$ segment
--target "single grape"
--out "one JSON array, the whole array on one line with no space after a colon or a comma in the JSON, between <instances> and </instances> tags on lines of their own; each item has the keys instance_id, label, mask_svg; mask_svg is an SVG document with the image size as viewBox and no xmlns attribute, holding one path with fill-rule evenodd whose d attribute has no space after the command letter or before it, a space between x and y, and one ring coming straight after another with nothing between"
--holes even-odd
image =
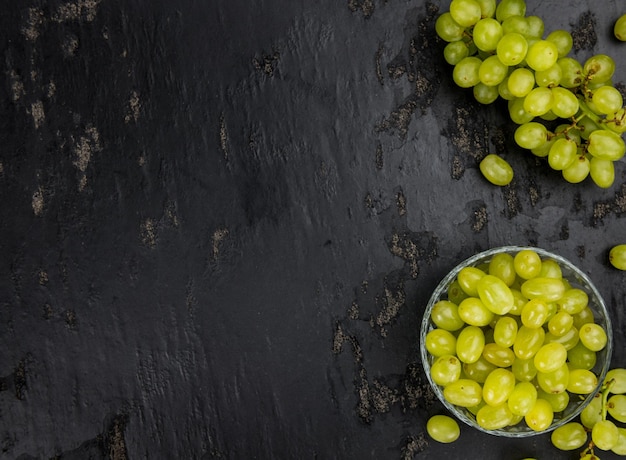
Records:
<instances>
[{"instance_id":1,"label":"single grape","mask_svg":"<svg viewBox=\"0 0 626 460\"><path fill-rule=\"evenodd\" d=\"M547 129L542 123L532 122L525 123L518 126L514 134L514 139L519 146L523 148L530 149L538 147L547 141L548 133ZM524 110L526 110L526 103L524 103Z\"/></svg>"},{"instance_id":2,"label":"single grape","mask_svg":"<svg viewBox=\"0 0 626 460\"><path fill-rule=\"evenodd\" d=\"M463 328L457 337L456 348L456 355L463 363L471 363L476 361L481 357L485 342L485 338L484 333L480 327L470 325Z\"/></svg>"},{"instance_id":3,"label":"single grape","mask_svg":"<svg viewBox=\"0 0 626 460\"><path fill-rule=\"evenodd\" d=\"M524 98L515 98L508 101L508 108L510 117L513 122L520 125L527 123L533 120L534 116L525 111L523 106L524 104Z\"/></svg>"},{"instance_id":4,"label":"single grape","mask_svg":"<svg viewBox=\"0 0 626 460\"><path fill-rule=\"evenodd\" d=\"M430 369L430 373L431 377L436 384L441 386L445 386L459 379L461 375L462 365L456 356L449 354L438 357L433 363Z\"/></svg>"},{"instance_id":5,"label":"single grape","mask_svg":"<svg viewBox=\"0 0 626 460\"><path fill-rule=\"evenodd\" d=\"M488 86L480 81L473 88L473 94L476 101L484 105L488 105L496 101L499 95L498 86Z\"/></svg>"},{"instance_id":6,"label":"single grape","mask_svg":"<svg viewBox=\"0 0 626 460\"><path fill-rule=\"evenodd\" d=\"M594 322L594 315L591 309L587 305L582 311L578 313L573 315L574 321L574 328L579 329L586 324Z\"/></svg>"},{"instance_id":7,"label":"single grape","mask_svg":"<svg viewBox=\"0 0 626 460\"><path fill-rule=\"evenodd\" d=\"M514 374L518 382L530 382L536 377L537 371L534 365L534 361L533 357L526 359L522 359L516 356L516 358L511 367L511 370Z\"/></svg>"},{"instance_id":8,"label":"single grape","mask_svg":"<svg viewBox=\"0 0 626 460\"><path fill-rule=\"evenodd\" d=\"M557 304L561 310L570 314L570 315L574 315L581 312L588 304L588 294L584 290L577 288L570 288L565 291L562 296L558 301L557 299Z\"/></svg>"},{"instance_id":9,"label":"single grape","mask_svg":"<svg viewBox=\"0 0 626 460\"><path fill-rule=\"evenodd\" d=\"M447 43L443 51L443 56L447 63L451 65L455 65L463 59L469 55L469 49L466 43L460 40L448 43Z\"/></svg>"},{"instance_id":10,"label":"single grape","mask_svg":"<svg viewBox=\"0 0 626 460\"><path fill-rule=\"evenodd\" d=\"M613 381L610 392L614 394L626 394L626 369L622 368L613 368L606 373L605 379L605 383Z\"/></svg>"},{"instance_id":11,"label":"single grape","mask_svg":"<svg viewBox=\"0 0 626 460\"><path fill-rule=\"evenodd\" d=\"M566 312L567 311L560 310L548 320L548 331L552 334L560 337L570 331L573 326L573 316Z\"/></svg>"},{"instance_id":12,"label":"single grape","mask_svg":"<svg viewBox=\"0 0 626 460\"><path fill-rule=\"evenodd\" d=\"M473 29L472 36L475 44L479 50L486 51L492 51L496 50L499 41L503 35L503 29L501 24L496 20L490 17L488 17L478 21Z\"/></svg>"},{"instance_id":13,"label":"single grape","mask_svg":"<svg viewBox=\"0 0 626 460\"><path fill-rule=\"evenodd\" d=\"M511 366L515 359L515 355L512 349L508 347L501 346L493 342L485 344L482 355L487 361L493 364L498 367L507 367Z\"/></svg>"},{"instance_id":14,"label":"single grape","mask_svg":"<svg viewBox=\"0 0 626 460\"><path fill-rule=\"evenodd\" d=\"M540 387L537 391L537 397L545 400L549 402L553 409L555 413L561 412L566 409L570 401L570 397L568 392L564 391L560 393L548 393L543 390Z\"/></svg>"},{"instance_id":15,"label":"single grape","mask_svg":"<svg viewBox=\"0 0 626 460\"><path fill-rule=\"evenodd\" d=\"M513 255L506 253L497 254L490 260L488 268L488 274L495 276L501 279L507 286L511 286L515 282L516 276Z\"/></svg>"},{"instance_id":16,"label":"single grape","mask_svg":"<svg viewBox=\"0 0 626 460\"><path fill-rule=\"evenodd\" d=\"M547 321L550 314L550 305L541 298L535 298L528 301L523 308L520 317L522 325L526 326L528 328L540 328Z\"/></svg>"},{"instance_id":17,"label":"single grape","mask_svg":"<svg viewBox=\"0 0 626 460\"><path fill-rule=\"evenodd\" d=\"M498 93L501 98L507 101L509 101L515 98L515 97L510 91L508 85L509 76L507 76L498 86Z\"/></svg>"},{"instance_id":18,"label":"single grape","mask_svg":"<svg viewBox=\"0 0 626 460\"><path fill-rule=\"evenodd\" d=\"M530 37L539 39L543 36L545 28L544 21L540 17L532 15L533 16L527 16L526 19L528 26L527 36Z\"/></svg>"},{"instance_id":19,"label":"single grape","mask_svg":"<svg viewBox=\"0 0 626 460\"><path fill-rule=\"evenodd\" d=\"M590 172L590 163L588 158L584 155L579 155L573 163L562 171L563 178L570 183L580 183L589 176Z\"/></svg>"},{"instance_id":20,"label":"single grape","mask_svg":"<svg viewBox=\"0 0 626 460\"><path fill-rule=\"evenodd\" d=\"M618 427L619 434L617 443L613 447L611 450L614 453L621 456L626 456L626 428Z\"/></svg>"},{"instance_id":21,"label":"single grape","mask_svg":"<svg viewBox=\"0 0 626 460\"><path fill-rule=\"evenodd\" d=\"M587 116L583 116L583 117L577 120L577 125L580 131L582 139L588 140L591 134L600 128L599 124Z\"/></svg>"},{"instance_id":22,"label":"single grape","mask_svg":"<svg viewBox=\"0 0 626 460\"><path fill-rule=\"evenodd\" d=\"M506 402L500 404L495 406L488 404L480 408L476 414L476 421L478 425L487 430L496 430L509 426L514 418Z\"/></svg>"},{"instance_id":23,"label":"single grape","mask_svg":"<svg viewBox=\"0 0 626 460\"><path fill-rule=\"evenodd\" d=\"M478 405L482 399L482 387L475 381L462 378L444 387L443 392L444 397L450 404L462 407L472 407Z\"/></svg>"},{"instance_id":24,"label":"single grape","mask_svg":"<svg viewBox=\"0 0 626 460\"><path fill-rule=\"evenodd\" d=\"M489 18L495 16L496 6L496 0L477 0L481 8L481 17L484 18Z\"/></svg>"},{"instance_id":25,"label":"single grape","mask_svg":"<svg viewBox=\"0 0 626 460\"><path fill-rule=\"evenodd\" d=\"M578 112L580 105L578 100L574 93L568 89L557 86L552 88L551 87L552 97L552 104L551 109L555 115L556 115L560 118L567 119L572 117Z\"/></svg>"},{"instance_id":26,"label":"single grape","mask_svg":"<svg viewBox=\"0 0 626 460\"><path fill-rule=\"evenodd\" d=\"M590 133L587 150L595 157L609 160L616 161L623 157L626 151L626 147L621 136L609 130L600 129Z\"/></svg>"},{"instance_id":27,"label":"single grape","mask_svg":"<svg viewBox=\"0 0 626 460\"><path fill-rule=\"evenodd\" d=\"M538 372L536 378L541 389L548 393L560 393L566 391L569 379L569 369L566 363L554 371L545 373L541 372Z\"/></svg>"},{"instance_id":28,"label":"single grape","mask_svg":"<svg viewBox=\"0 0 626 460\"><path fill-rule=\"evenodd\" d=\"M526 57L526 62L530 68L536 71L544 71L548 69L557 62L559 55L557 45L553 42L546 40L538 40L530 46L529 46Z\"/></svg>"},{"instance_id":29,"label":"single grape","mask_svg":"<svg viewBox=\"0 0 626 460\"><path fill-rule=\"evenodd\" d=\"M615 62L611 57L603 54L599 54L593 56L586 60L583 66L583 73L590 82L599 83L607 82L613 76L615 69Z\"/></svg>"},{"instance_id":30,"label":"single grape","mask_svg":"<svg viewBox=\"0 0 626 460\"><path fill-rule=\"evenodd\" d=\"M435 29L438 36L447 42L454 42L459 41L463 38L466 28L458 24L453 18L450 12L445 12L437 18L435 25Z\"/></svg>"},{"instance_id":31,"label":"single grape","mask_svg":"<svg viewBox=\"0 0 626 460\"><path fill-rule=\"evenodd\" d=\"M626 130L626 108L622 108L614 113L608 115L604 120L604 122L608 128L615 132L619 134L623 134Z\"/></svg>"},{"instance_id":32,"label":"single grape","mask_svg":"<svg viewBox=\"0 0 626 460\"><path fill-rule=\"evenodd\" d=\"M502 347L508 348L513 346L519 328L516 320L509 316L502 316L497 321L494 328L494 343Z\"/></svg>"},{"instance_id":33,"label":"single grape","mask_svg":"<svg viewBox=\"0 0 626 460\"><path fill-rule=\"evenodd\" d=\"M569 379L567 387L567 391L573 394L580 394L582 395L589 394L597 388L598 384L598 378L592 371L585 369L570 369L569 375Z\"/></svg>"},{"instance_id":34,"label":"single grape","mask_svg":"<svg viewBox=\"0 0 626 460\"><path fill-rule=\"evenodd\" d=\"M480 82L479 70L482 63L481 59L475 56L469 56L460 60L453 68L453 80L460 88L470 88Z\"/></svg>"},{"instance_id":35,"label":"single grape","mask_svg":"<svg viewBox=\"0 0 626 460\"><path fill-rule=\"evenodd\" d=\"M626 423L626 395L620 394L616 394L608 398L607 405L607 410L610 416L619 422Z\"/></svg>"},{"instance_id":36,"label":"single grape","mask_svg":"<svg viewBox=\"0 0 626 460\"><path fill-rule=\"evenodd\" d=\"M534 405L537 399L537 391L534 385L527 381L517 382L507 401L508 407L512 414L520 416L526 415Z\"/></svg>"},{"instance_id":37,"label":"single grape","mask_svg":"<svg viewBox=\"0 0 626 460\"><path fill-rule=\"evenodd\" d=\"M523 67L513 69L508 78L508 88L511 94L517 97L523 98L532 90L535 84L535 76L533 72L527 68Z\"/></svg>"},{"instance_id":38,"label":"single grape","mask_svg":"<svg viewBox=\"0 0 626 460\"><path fill-rule=\"evenodd\" d=\"M620 244L612 247L609 253L609 261L612 266L620 270L626 270L626 244Z\"/></svg>"},{"instance_id":39,"label":"single grape","mask_svg":"<svg viewBox=\"0 0 626 460\"><path fill-rule=\"evenodd\" d=\"M457 280L462 290L469 296L476 297L478 296L477 285L478 281L487 273L476 267L463 267L459 272L457 276Z\"/></svg>"},{"instance_id":40,"label":"single grape","mask_svg":"<svg viewBox=\"0 0 626 460\"><path fill-rule=\"evenodd\" d=\"M433 415L427 422L427 432L432 439L441 443L450 443L456 441L460 435L460 428L457 422L451 417L444 415Z\"/></svg>"},{"instance_id":41,"label":"single grape","mask_svg":"<svg viewBox=\"0 0 626 460\"><path fill-rule=\"evenodd\" d=\"M593 369L597 361L596 352L590 350L586 348L582 342L578 342L575 346L568 350L568 362L573 369L585 369L589 370Z\"/></svg>"},{"instance_id":42,"label":"single grape","mask_svg":"<svg viewBox=\"0 0 626 460\"><path fill-rule=\"evenodd\" d=\"M502 63L496 55L493 55L486 58L481 64L479 68L479 78L482 83L488 86L496 86L501 83L508 74L508 66Z\"/></svg>"},{"instance_id":43,"label":"single grape","mask_svg":"<svg viewBox=\"0 0 626 460\"><path fill-rule=\"evenodd\" d=\"M530 29L529 24L525 17L514 15L506 18L502 23L502 28L504 33L518 33L524 36L528 36L529 30Z\"/></svg>"},{"instance_id":44,"label":"single grape","mask_svg":"<svg viewBox=\"0 0 626 460\"><path fill-rule=\"evenodd\" d=\"M581 411L580 416L580 420L583 425L588 429L592 429L595 424L602 420L602 397L601 393L597 393L587 406Z\"/></svg>"},{"instance_id":45,"label":"single grape","mask_svg":"<svg viewBox=\"0 0 626 460\"><path fill-rule=\"evenodd\" d=\"M534 116L540 116L545 114L551 110L553 105L553 94L550 88L542 87L540 86L532 89L524 98L524 110Z\"/></svg>"},{"instance_id":46,"label":"single grape","mask_svg":"<svg viewBox=\"0 0 626 460\"><path fill-rule=\"evenodd\" d=\"M578 449L586 444L588 439L588 435L583 425L577 422L570 422L555 429L551 435L551 441L554 446L561 450L567 451Z\"/></svg>"},{"instance_id":47,"label":"single grape","mask_svg":"<svg viewBox=\"0 0 626 460\"><path fill-rule=\"evenodd\" d=\"M568 55L572 48L573 44L573 39L572 35L568 31L562 30L553 30L545 39L552 42L556 45L558 52L559 58L562 58Z\"/></svg>"},{"instance_id":48,"label":"single grape","mask_svg":"<svg viewBox=\"0 0 626 460\"><path fill-rule=\"evenodd\" d=\"M450 285L447 291L447 296L449 301L453 302L454 304L458 305L463 299L469 296L464 292L459 283L458 280L454 280Z\"/></svg>"},{"instance_id":49,"label":"single grape","mask_svg":"<svg viewBox=\"0 0 626 460\"><path fill-rule=\"evenodd\" d=\"M467 28L475 25L481 18L482 13L480 5L476 0L451 0L449 7L449 11L455 21L460 25Z\"/></svg>"},{"instance_id":50,"label":"single grape","mask_svg":"<svg viewBox=\"0 0 626 460\"><path fill-rule=\"evenodd\" d=\"M482 356L478 360L472 363L463 363L462 367L465 377L469 379L477 382L481 384L485 382L486 379L491 372L498 367L489 362Z\"/></svg>"},{"instance_id":51,"label":"single grape","mask_svg":"<svg viewBox=\"0 0 626 460\"><path fill-rule=\"evenodd\" d=\"M528 43L525 37L518 33L513 32L504 34L498 43L496 49L496 54L503 64L509 66L514 66L521 63L526 57L528 50Z\"/></svg>"},{"instance_id":52,"label":"single grape","mask_svg":"<svg viewBox=\"0 0 626 460\"><path fill-rule=\"evenodd\" d=\"M467 324L480 327L489 325L494 318L494 313L487 308L481 299L474 297L468 297L461 302L458 306L458 313L461 319Z\"/></svg>"},{"instance_id":53,"label":"single grape","mask_svg":"<svg viewBox=\"0 0 626 460\"><path fill-rule=\"evenodd\" d=\"M624 14L617 19L614 25L614 34L617 39L621 41L626 41L626 14Z\"/></svg>"},{"instance_id":54,"label":"single grape","mask_svg":"<svg viewBox=\"0 0 626 460\"><path fill-rule=\"evenodd\" d=\"M608 340L607 335L604 329L601 325L594 323L587 323L579 331L580 341L589 349L596 352L602 350L606 345Z\"/></svg>"},{"instance_id":55,"label":"single grape","mask_svg":"<svg viewBox=\"0 0 626 460\"><path fill-rule=\"evenodd\" d=\"M490 406L497 406L506 402L516 385L516 380L514 374L509 370L502 368L497 368L491 372L485 381L483 386L482 393L483 400Z\"/></svg>"},{"instance_id":56,"label":"single grape","mask_svg":"<svg viewBox=\"0 0 626 460\"><path fill-rule=\"evenodd\" d=\"M575 59L570 57L563 57L557 60L557 64L561 67L562 73L560 82L560 86L567 88L576 88L580 86L582 82L583 68L581 64Z\"/></svg>"},{"instance_id":57,"label":"single grape","mask_svg":"<svg viewBox=\"0 0 626 460\"><path fill-rule=\"evenodd\" d=\"M567 357L567 351L562 344L556 342L554 343L548 343L542 346L537 352L534 357L534 363L537 370L543 373L547 373L555 371L565 364Z\"/></svg>"},{"instance_id":58,"label":"single grape","mask_svg":"<svg viewBox=\"0 0 626 460\"><path fill-rule=\"evenodd\" d=\"M549 332L545 334L544 343L559 343L563 345L568 351L573 348L578 344L579 340L579 334L578 329L574 326L568 331L564 334L560 336L556 336Z\"/></svg>"},{"instance_id":59,"label":"single grape","mask_svg":"<svg viewBox=\"0 0 626 460\"><path fill-rule=\"evenodd\" d=\"M438 328L449 331L456 331L462 328L465 324L459 315L457 304L448 300L440 300L434 304L431 313L431 319Z\"/></svg>"},{"instance_id":60,"label":"single grape","mask_svg":"<svg viewBox=\"0 0 626 460\"><path fill-rule=\"evenodd\" d=\"M592 102L600 113L606 115L614 113L621 109L623 105L623 98L619 90L612 86L605 85L593 91Z\"/></svg>"},{"instance_id":61,"label":"single grape","mask_svg":"<svg viewBox=\"0 0 626 460\"><path fill-rule=\"evenodd\" d=\"M426 348L430 354L436 357L456 353L456 337L450 332L446 330L437 328L428 332L425 338L425 344Z\"/></svg>"},{"instance_id":62,"label":"single grape","mask_svg":"<svg viewBox=\"0 0 626 460\"><path fill-rule=\"evenodd\" d=\"M554 417L554 412L549 402L542 399L537 399L533 407L524 417L527 424L533 431L543 431L551 425Z\"/></svg>"},{"instance_id":63,"label":"single grape","mask_svg":"<svg viewBox=\"0 0 626 460\"><path fill-rule=\"evenodd\" d=\"M617 427L611 420L600 420L593 426L591 434L594 445L599 449L607 451L612 449L617 444L619 436L619 432Z\"/></svg>"},{"instance_id":64,"label":"single grape","mask_svg":"<svg viewBox=\"0 0 626 460\"><path fill-rule=\"evenodd\" d=\"M496 19L501 22L507 18L511 16L525 16L526 12L526 4L524 0L501 0L498 4L496 8Z\"/></svg>"},{"instance_id":65,"label":"single grape","mask_svg":"<svg viewBox=\"0 0 626 460\"><path fill-rule=\"evenodd\" d=\"M594 183L601 188L609 188L614 183L615 175L614 164L612 160L595 157L590 158L590 175Z\"/></svg>"},{"instance_id":66,"label":"single grape","mask_svg":"<svg viewBox=\"0 0 626 460\"><path fill-rule=\"evenodd\" d=\"M541 272L542 261L537 252L531 249L523 249L514 255L514 268L518 276L526 280L538 276Z\"/></svg>"},{"instance_id":67,"label":"single grape","mask_svg":"<svg viewBox=\"0 0 626 460\"><path fill-rule=\"evenodd\" d=\"M518 330L513 347L514 352L517 358L524 359L528 359L533 358L537 351L540 349L544 342L545 336L545 332L543 328L529 328L522 325Z\"/></svg>"},{"instance_id":68,"label":"single grape","mask_svg":"<svg viewBox=\"0 0 626 460\"><path fill-rule=\"evenodd\" d=\"M503 315L507 313L513 308L514 298L510 289L503 280L493 275L486 274L486 275L479 279L477 283L477 292L480 298L488 309L495 314L499 315Z\"/></svg>"},{"instance_id":69,"label":"single grape","mask_svg":"<svg viewBox=\"0 0 626 460\"><path fill-rule=\"evenodd\" d=\"M548 163L553 170L564 170L573 164L578 157L578 146L574 141L564 138L560 138L555 141L550 150L548 156Z\"/></svg>"},{"instance_id":70,"label":"single grape","mask_svg":"<svg viewBox=\"0 0 626 460\"><path fill-rule=\"evenodd\" d=\"M562 77L562 68L556 63L549 68L545 70L535 72L535 79L538 86L551 88L556 87L559 83Z\"/></svg>"}]
</instances>

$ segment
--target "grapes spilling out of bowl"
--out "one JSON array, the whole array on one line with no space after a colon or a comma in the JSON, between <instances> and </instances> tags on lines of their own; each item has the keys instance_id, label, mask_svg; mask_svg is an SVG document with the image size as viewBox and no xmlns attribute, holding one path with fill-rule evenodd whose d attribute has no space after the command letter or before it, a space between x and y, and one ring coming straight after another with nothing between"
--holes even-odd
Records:
<instances>
[{"instance_id":1,"label":"grapes spilling out of bowl","mask_svg":"<svg viewBox=\"0 0 626 460\"><path fill-rule=\"evenodd\" d=\"M493 249L477 255L458 265L437 287L427 307L422 325L422 358L427 375L438 397L458 418L483 431L506 436L526 436L554 429L568 423L582 411L587 404L593 404L595 394L600 390L609 365L612 346L610 319L603 300L587 276L565 259L538 248L505 247Z\"/></svg>"},{"instance_id":2,"label":"grapes spilling out of bowl","mask_svg":"<svg viewBox=\"0 0 626 460\"><path fill-rule=\"evenodd\" d=\"M599 187L609 188L615 180L615 163L625 155L626 148L622 135L626 130L626 113L621 92L613 85L612 78L615 71L615 61L608 55L596 54L581 62L569 55L573 45L572 35L565 30L546 31L543 20L537 16L526 16L525 0L451 0L449 8L438 17L435 26L437 34L446 44L443 50L444 59L453 67L452 78L459 87L471 89L476 100L483 104L490 104L499 99L506 100L511 120L518 125L514 133L514 141L521 147L544 159L551 169L558 171L567 182L580 183L588 177ZM486 157L480 169L487 180L496 185L507 185L513 178L512 170L503 159L498 161L491 155ZM614 26L620 31L626 27L618 22Z\"/></svg>"}]
</instances>

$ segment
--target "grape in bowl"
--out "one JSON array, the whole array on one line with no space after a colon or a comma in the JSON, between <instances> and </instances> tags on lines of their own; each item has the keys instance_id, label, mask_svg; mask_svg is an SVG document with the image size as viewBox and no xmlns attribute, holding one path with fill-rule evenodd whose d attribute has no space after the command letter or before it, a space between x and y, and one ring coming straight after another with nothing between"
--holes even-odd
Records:
<instances>
[{"instance_id":1,"label":"grape in bowl","mask_svg":"<svg viewBox=\"0 0 626 460\"><path fill-rule=\"evenodd\" d=\"M588 276L580 269L563 257L537 247L505 246L481 252L460 263L446 275L433 292L425 310L420 333L420 350L423 367L435 394L447 409L461 421L482 431L499 436L524 437L551 431L573 420L591 402L601 386L610 365L613 342L611 322L604 300Z\"/></svg>"}]
</instances>

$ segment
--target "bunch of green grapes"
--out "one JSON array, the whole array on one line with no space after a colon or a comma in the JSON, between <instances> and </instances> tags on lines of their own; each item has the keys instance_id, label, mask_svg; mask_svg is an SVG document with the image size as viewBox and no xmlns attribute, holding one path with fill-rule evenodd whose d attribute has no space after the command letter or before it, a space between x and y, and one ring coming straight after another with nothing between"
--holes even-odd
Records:
<instances>
[{"instance_id":1,"label":"bunch of green grapes","mask_svg":"<svg viewBox=\"0 0 626 460\"><path fill-rule=\"evenodd\" d=\"M582 63L569 56L573 43L572 35L563 29L545 33L543 20L536 16L526 16L525 0L452 0L448 10L441 14L436 21L436 33L447 43L443 51L444 58L453 68L452 76L455 83L462 88L471 88L477 101L488 105L500 98L508 101L508 110L511 120L518 125L514 137L519 146L546 160L551 168L560 172L565 180L571 183L580 183L589 176L599 187L608 188L613 184L615 175L614 162L623 157L626 149L622 135L626 130L626 114L621 93L611 84L616 62L605 54L594 55ZM480 169L488 180L497 185L507 185L512 179L512 170L507 164L490 157Z\"/></svg>"},{"instance_id":2,"label":"bunch of green grapes","mask_svg":"<svg viewBox=\"0 0 626 460\"><path fill-rule=\"evenodd\" d=\"M626 429L617 424L626 422L626 368L613 368L607 374L602 389L595 397L588 406L584 408L580 415L580 421L570 422L554 430L551 435L551 440L554 446L562 450L576 450L588 444L581 454L583 460L600 459L594 452L594 448L605 451L610 451L621 456L626 456ZM589 431L591 435L591 442L588 443Z\"/></svg>"},{"instance_id":3,"label":"bunch of green grapes","mask_svg":"<svg viewBox=\"0 0 626 460\"><path fill-rule=\"evenodd\" d=\"M442 389L443 396L451 405L467 409L475 418L477 424L485 430L497 430L520 424L538 432L548 429L555 418L570 405L597 390L600 383L595 373L597 354L607 346L608 338L606 330L595 320L586 291L564 278L560 265L554 260L542 257L533 249L524 249L514 254L502 253L495 255L486 264L462 268L447 291L447 296L434 303L430 317L434 328L426 334L424 344L431 361L429 372L431 380Z\"/></svg>"}]
</instances>

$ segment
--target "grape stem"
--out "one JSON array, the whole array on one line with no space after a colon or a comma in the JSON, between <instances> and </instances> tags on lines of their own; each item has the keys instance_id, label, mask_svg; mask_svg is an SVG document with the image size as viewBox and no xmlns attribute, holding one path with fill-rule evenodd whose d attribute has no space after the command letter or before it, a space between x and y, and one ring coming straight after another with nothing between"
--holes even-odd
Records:
<instances>
[{"instance_id":1,"label":"grape stem","mask_svg":"<svg viewBox=\"0 0 626 460\"><path fill-rule=\"evenodd\" d=\"M607 382L605 382L601 390L602 392L602 405L601 412L602 420L606 420L607 416L608 402L608 397L611 389L615 382L615 379L612 379Z\"/></svg>"}]
</instances>

